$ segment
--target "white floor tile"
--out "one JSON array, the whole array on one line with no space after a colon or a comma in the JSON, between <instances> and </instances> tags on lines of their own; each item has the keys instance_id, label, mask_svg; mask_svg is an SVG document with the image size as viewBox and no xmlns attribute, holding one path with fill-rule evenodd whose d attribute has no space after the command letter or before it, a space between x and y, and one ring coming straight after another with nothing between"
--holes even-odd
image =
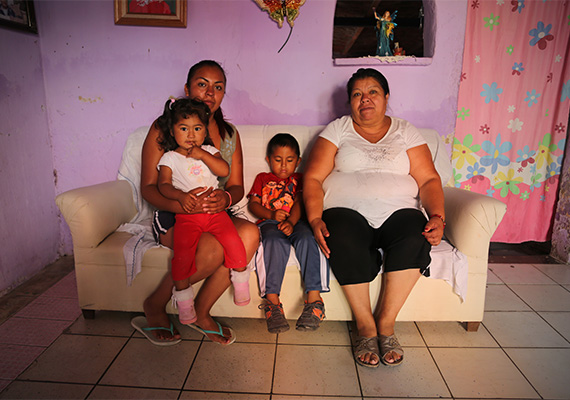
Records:
<instances>
[{"instance_id":1,"label":"white floor tile","mask_svg":"<svg viewBox=\"0 0 570 400\"><path fill-rule=\"evenodd\" d=\"M101 380L103 385L131 386L170 389L182 389L183 384L201 342L191 341L183 341L173 346L158 346L154 345L144 338L132 338L114 361Z\"/></svg>"},{"instance_id":2,"label":"white floor tile","mask_svg":"<svg viewBox=\"0 0 570 400\"><path fill-rule=\"evenodd\" d=\"M308 395L321 396L356 396L361 395L357 377L355 364L350 346L314 346L282 345L277 348L273 393L278 394Z\"/></svg>"},{"instance_id":3,"label":"white floor tile","mask_svg":"<svg viewBox=\"0 0 570 400\"><path fill-rule=\"evenodd\" d=\"M202 343L183 390L204 391L219 391L270 394L275 354L275 345L259 343L234 343L228 346L223 346L209 341Z\"/></svg>"},{"instance_id":4,"label":"white floor tile","mask_svg":"<svg viewBox=\"0 0 570 400\"><path fill-rule=\"evenodd\" d=\"M551 278L556 282L560 284L570 284L570 265L562 264L534 264L535 267L540 270Z\"/></svg>"},{"instance_id":5,"label":"white floor tile","mask_svg":"<svg viewBox=\"0 0 570 400\"><path fill-rule=\"evenodd\" d=\"M495 274L504 282L507 284L554 284L555 282L540 270L529 264L493 264L488 267Z\"/></svg>"},{"instance_id":6,"label":"white floor tile","mask_svg":"<svg viewBox=\"0 0 570 400\"><path fill-rule=\"evenodd\" d=\"M295 328L296 321L290 320L291 329L288 331L278 335L278 344L301 344L324 345L340 345L349 346L350 344L349 330L346 322L342 321L323 321L320 327L315 331L297 331Z\"/></svg>"},{"instance_id":7,"label":"white floor tile","mask_svg":"<svg viewBox=\"0 0 570 400\"><path fill-rule=\"evenodd\" d=\"M570 347L570 343L567 341L534 312L485 312L484 317L483 324L502 347Z\"/></svg>"},{"instance_id":8,"label":"white floor tile","mask_svg":"<svg viewBox=\"0 0 570 400\"><path fill-rule=\"evenodd\" d=\"M570 292L558 285L509 285L510 288L526 303L535 311L570 311Z\"/></svg>"},{"instance_id":9,"label":"white floor tile","mask_svg":"<svg viewBox=\"0 0 570 400\"><path fill-rule=\"evenodd\" d=\"M270 400L270 395L268 394L265 395L261 394L244 393L212 392L185 391L183 391L180 397L181 400Z\"/></svg>"},{"instance_id":10,"label":"white floor tile","mask_svg":"<svg viewBox=\"0 0 570 400\"><path fill-rule=\"evenodd\" d=\"M543 398L550 399L570 399L570 386L568 382L570 367L570 349L506 349L507 353Z\"/></svg>"},{"instance_id":11,"label":"white floor tile","mask_svg":"<svg viewBox=\"0 0 570 400\"><path fill-rule=\"evenodd\" d=\"M126 338L91 336L69 335L62 335L47 349L37 359L18 379L28 380L75 383L82 383L93 384L97 383L105 371L127 340Z\"/></svg>"},{"instance_id":12,"label":"white floor tile","mask_svg":"<svg viewBox=\"0 0 570 400\"><path fill-rule=\"evenodd\" d=\"M393 397L450 397L450 393L445 384L431 356L426 348L409 348L405 347L404 352L405 361L401 365L392 367L381 364L378 368L369 368L358 365L358 372L364 396Z\"/></svg>"},{"instance_id":13,"label":"white floor tile","mask_svg":"<svg viewBox=\"0 0 570 400\"><path fill-rule=\"evenodd\" d=\"M456 322L418 322L417 324L424 339L429 347L498 347L497 343L491 336L482 324L476 332L467 332L463 326Z\"/></svg>"},{"instance_id":14,"label":"white floor tile","mask_svg":"<svg viewBox=\"0 0 570 400\"><path fill-rule=\"evenodd\" d=\"M486 292L485 311L531 311L531 308L523 301L506 285L487 285Z\"/></svg>"},{"instance_id":15,"label":"white floor tile","mask_svg":"<svg viewBox=\"0 0 570 400\"><path fill-rule=\"evenodd\" d=\"M92 393L89 396L89 400L96 399L104 400L113 399L124 399L141 400L146 399L151 400L155 399L168 400L172 399L173 400L178 398L179 390L153 389L137 387L135 388L127 387L105 386L96 386Z\"/></svg>"},{"instance_id":16,"label":"white floor tile","mask_svg":"<svg viewBox=\"0 0 570 400\"><path fill-rule=\"evenodd\" d=\"M495 275L491 268L496 264L490 264L489 267L487 275L487 284L504 284L504 282L502 280L501 281L497 275Z\"/></svg>"},{"instance_id":17,"label":"white floor tile","mask_svg":"<svg viewBox=\"0 0 570 400\"><path fill-rule=\"evenodd\" d=\"M557 331L569 341L570 341L570 312L540 312L539 315L543 318Z\"/></svg>"},{"instance_id":18,"label":"white floor tile","mask_svg":"<svg viewBox=\"0 0 570 400\"><path fill-rule=\"evenodd\" d=\"M70 384L62 383L40 382L36 382L14 381L7 389L0 394L0 399L85 399L93 387L92 385Z\"/></svg>"},{"instance_id":19,"label":"white floor tile","mask_svg":"<svg viewBox=\"0 0 570 400\"><path fill-rule=\"evenodd\" d=\"M500 399L507 398L526 399L539 397L536 392L501 349L475 348L433 348L431 351L440 370L454 397L459 398L475 398L479 399L488 398Z\"/></svg>"}]
</instances>

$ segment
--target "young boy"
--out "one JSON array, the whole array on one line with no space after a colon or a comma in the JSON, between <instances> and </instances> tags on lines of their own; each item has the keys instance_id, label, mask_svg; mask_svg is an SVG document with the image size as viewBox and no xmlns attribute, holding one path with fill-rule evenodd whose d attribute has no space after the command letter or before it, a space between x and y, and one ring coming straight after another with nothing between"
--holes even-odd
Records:
<instances>
[{"instance_id":1,"label":"young boy","mask_svg":"<svg viewBox=\"0 0 570 400\"><path fill-rule=\"evenodd\" d=\"M289 330L289 325L285 317L279 296L292 243L299 262L307 296L303 311L296 324L296 330L316 330L325 317L324 306L320 293L329 291L329 273L327 260L321 252L315 240L311 229L307 222L301 219L302 213L302 174L294 173L301 160L298 142L291 134L281 133L274 136L268 143L266 156L271 172L258 174L248 195L249 200L248 209L258 220L262 245L256 256L256 269L262 297L267 301L259 307L264 308L268 331L272 333L280 333Z\"/></svg>"}]
</instances>

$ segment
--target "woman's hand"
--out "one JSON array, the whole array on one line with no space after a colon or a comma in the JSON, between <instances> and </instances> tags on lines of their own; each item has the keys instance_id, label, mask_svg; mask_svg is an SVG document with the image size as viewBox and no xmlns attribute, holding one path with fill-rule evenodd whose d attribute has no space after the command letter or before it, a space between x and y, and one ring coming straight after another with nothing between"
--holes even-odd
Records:
<instances>
[{"instance_id":1,"label":"woman's hand","mask_svg":"<svg viewBox=\"0 0 570 400\"><path fill-rule=\"evenodd\" d=\"M277 226L279 230L283 232L286 236L290 236L293 231L294 228L292 224L288 221L281 221Z\"/></svg>"},{"instance_id":2,"label":"woman's hand","mask_svg":"<svg viewBox=\"0 0 570 400\"><path fill-rule=\"evenodd\" d=\"M444 229L444 223L442 219L436 216L432 216L426 224L424 230L422 233L426 239L432 246L436 246L440 244L443 235Z\"/></svg>"},{"instance_id":3,"label":"woman's hand","mask_svg":"<svg viewBox=\"0 0 570 400\"><path fill-rule=\"evenodd\" d=\"M326 257L329 258L330 254L330 250L327 245L325 238L330 235L324 222L321 218L314 218L310 223L312 229L314 234L315 239Z\"/></svg>"},{"instance_id":4,"label":"woman's hand","mask_svg":"<svg viewBox=\"0 0 570 400\"><path fill-rule=\"evenodd\" d=\"M215 214L219 212L223 211L230 206L231 201L228 195L224 190L218 189L209 188L208 190L210 191L207 196L205 196L203 201L202 208L203 212L209 214Z\"/></svg>"}]
</instances>

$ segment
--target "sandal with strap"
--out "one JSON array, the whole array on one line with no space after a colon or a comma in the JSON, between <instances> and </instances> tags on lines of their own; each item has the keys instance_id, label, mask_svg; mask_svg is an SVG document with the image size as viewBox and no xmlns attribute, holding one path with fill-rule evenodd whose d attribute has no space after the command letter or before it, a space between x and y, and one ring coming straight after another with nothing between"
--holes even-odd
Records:
<instances>
[{"instance_id":1,"label":"sandal with strap","mask_svg":"<svg viewBox=\"0 0 570 400\"><path fill-rule=\"evenodd\" d=\"M379 352L378 343L377 337L368 337L360 336L356 338L355 345L353 350L355 359L358 364L370 368L377 368L379 365L379 361L375 364L368 363L360 359L360 356L367 354L371 354L376 355L377 359L380 360Z\"/></svg>"},{"instance_id":2,"label":"sandal with strap","mask_svg":"<svg viewBox=\"0 0 570 400\"><path fill-rule=\"evenodd\" d=\"M379 335L378 340L380 347L381 360L384 365L390 366L394 366L398 365L402 363L404 358L404 352L395 335L395 334L389 336ZM387 361L385 357L389 352L394 352L401 356L400 359L392 362Z\"/></svg>"}]
</instances>

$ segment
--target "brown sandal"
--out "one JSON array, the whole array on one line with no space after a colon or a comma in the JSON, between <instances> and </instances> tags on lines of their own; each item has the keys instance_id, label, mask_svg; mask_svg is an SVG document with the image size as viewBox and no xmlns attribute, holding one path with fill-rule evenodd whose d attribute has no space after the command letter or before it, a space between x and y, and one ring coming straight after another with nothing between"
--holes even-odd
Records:
<instances>
[{"instance_id":1,"label":"brown sandal","mask_svg":"<svg viewBox=\"0 0 570 400\"><path fill-rule=\"evenodd\" d=\"M381 362L385 365L390 366L394 366L398 365L402 363L404 358L404 352L395 335L394 334L389 336L379 335L378 340L380 346ZM388 362L385 358L389 352L394 352L398 354L402 356L399 360L392 362Z\"/></svg>"},{"instance_id":2,"label":"brown sandal","mask_svg":"<svg viewBox=\"0 0 570 400\"><path fill-rule=\"evenodd\" d=\"M377 368L380 363L373 364L362 361L359 357L363 355L369 353L375 355L379 361L380 360L378 344L378 337L369 337L360 336L356 338L355 345L353 350L355 359L357 363L365 367L372 368Z\"/></svg>"}]
</instances>

